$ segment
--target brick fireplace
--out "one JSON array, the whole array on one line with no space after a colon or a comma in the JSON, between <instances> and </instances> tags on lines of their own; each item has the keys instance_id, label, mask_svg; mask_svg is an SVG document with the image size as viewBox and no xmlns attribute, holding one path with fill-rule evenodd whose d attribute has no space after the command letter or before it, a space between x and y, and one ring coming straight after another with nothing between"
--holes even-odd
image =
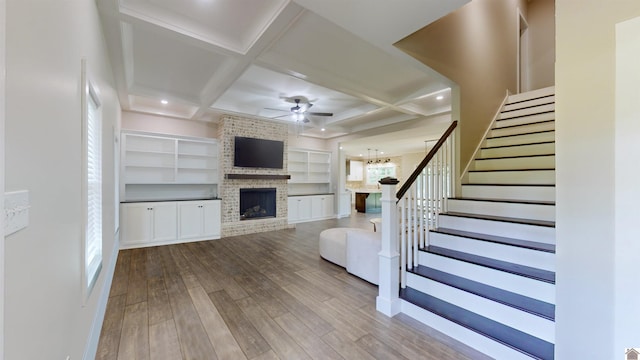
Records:
<instances>
[{"instance_id":1,"label":"brick fireplace","mask_svg":"<svg viewBox=\"0 0 640 360\"><path fill-rule=\"evenodd\" d=\"M219 128L221 177L219 187L219 195L222 199L222 237L241 235L268 231L279 230L292 227L288 223L288 216L287 148L288 130L287 125L266 120L248 118L239 116L225 115L221 120ZM234 140L236 136L284 141L284 161L283 169L252 168L234 167ZM246 190L257 189L275 189L275 216L259 217L250 221L241 220L241 213L240 198L241 189Z\"/></svg>"}]
</instances>

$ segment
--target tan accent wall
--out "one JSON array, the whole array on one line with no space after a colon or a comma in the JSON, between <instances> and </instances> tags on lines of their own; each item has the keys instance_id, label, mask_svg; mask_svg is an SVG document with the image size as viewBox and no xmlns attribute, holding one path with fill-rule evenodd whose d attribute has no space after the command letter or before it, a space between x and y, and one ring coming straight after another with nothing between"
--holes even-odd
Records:
<instances>
[{"instance_id":1,"label":"tan accent wall","mask_svg":"<svg viewBox=\"0 0 640 360\"><path fill-rule=\"evenodd\" d=\"M530 33L530 57L529 61L530 89L538 89L555 85L555 0L534 0L529 3L527 13L527 21L529 25Z\"/></svg>"},{"instance_id":2,"label":"tan accent wall","mask_svg":"<svg viewBox=\"0 0 640 360\"><path fill-rule=\"evenodd\" d=\"M460 165L462 170L470 160L498 108L506 94L506 90L516 93L517 75L518 7L526 17L527 13L527 2L523 0L474 0L456 11L438 20L395 44L399 48L456 83L460 89Z\"/></svg>"}]
</instances>

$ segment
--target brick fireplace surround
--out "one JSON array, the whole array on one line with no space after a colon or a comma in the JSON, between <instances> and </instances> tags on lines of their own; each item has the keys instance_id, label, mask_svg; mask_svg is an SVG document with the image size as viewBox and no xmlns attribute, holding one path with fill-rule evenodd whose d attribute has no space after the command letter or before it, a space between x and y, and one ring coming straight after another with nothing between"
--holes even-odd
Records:
<instances>
[{"instance_id":1,"label":"brick fireplace surround","mask_svg":"<svg viewBox=\"0 0 640 360\"><path fill-rule=\"evenodd\" d=\"M229 115L224 115L220 122L218 138L221 144L219 157L220 161L221 177L219 185L219 195L222 199L222 237L226 237L284 229L294 227L288 224L288 204L287 200L288 188L286 179L228 179L227 174L256 175L288 175L287 167L288 129L286 124ZM284 169L249 168L234 167L234 140L235 136L249 137L280 141L284 141ZM276 188L276 218L270 218L240 221L239 199L241 188Z\"/></svg>"}]
</instances>

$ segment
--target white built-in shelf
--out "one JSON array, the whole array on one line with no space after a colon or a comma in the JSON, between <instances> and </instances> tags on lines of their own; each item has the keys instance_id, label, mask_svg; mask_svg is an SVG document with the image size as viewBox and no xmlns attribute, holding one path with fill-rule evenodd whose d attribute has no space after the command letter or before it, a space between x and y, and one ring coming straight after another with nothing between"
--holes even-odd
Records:
<instances>
[{"instance_id":1,"label":"white built-in shelf","mask_svg":"<svg viewBox=\"0 0 640 360\"><path fill-rule=\"evenodd\" d=\"M126 201L137 200L181 199L204 195L209 197L217 195L217 185L219 181L218 145L216 139L186 137L130 131L123 131L121 138L121 199ZM147 190L142 187L148 185Z\"/></svg>"},{"instance_id":2,"label":"white built-in shelf","mask_svg":"<svg viewBox=\"0 0 640 360\"><path fill-rule=\"evenodd\" d=\"M289 183L289 194L302 195L312 193L327 193L331 191L331 152L303 149L295 149L293 148L288 150L288 172L291 176Z\"/></svg>"}]
</instances>

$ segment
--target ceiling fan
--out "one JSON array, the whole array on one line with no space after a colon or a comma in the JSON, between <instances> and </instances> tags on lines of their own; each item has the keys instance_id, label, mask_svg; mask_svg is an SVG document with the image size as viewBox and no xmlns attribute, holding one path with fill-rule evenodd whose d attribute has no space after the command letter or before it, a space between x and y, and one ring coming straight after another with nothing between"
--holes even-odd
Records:
<instances>
[{"instance_id":1,"label":"ceiling fan","mask_svg":"<svg viewBox=\"0 0 640 360\"><path fill-rule=\"evenodd\" d=\"M289 98L295 102L295 106L291 107L289 111L293 118L297 121L301 121L308 124L311 120L306 115L319 116L333 116L333 113L325 112L312 112L308 111L314 104L308 101L303 102L300 100L307 99L301 96L297 97ZM284 111L288 111L286 110L272 108L265 108L269 110ZM283 115L274 118L281 118L279 117L290 116L288 115Z\"/></svg>"}]
</instances>

